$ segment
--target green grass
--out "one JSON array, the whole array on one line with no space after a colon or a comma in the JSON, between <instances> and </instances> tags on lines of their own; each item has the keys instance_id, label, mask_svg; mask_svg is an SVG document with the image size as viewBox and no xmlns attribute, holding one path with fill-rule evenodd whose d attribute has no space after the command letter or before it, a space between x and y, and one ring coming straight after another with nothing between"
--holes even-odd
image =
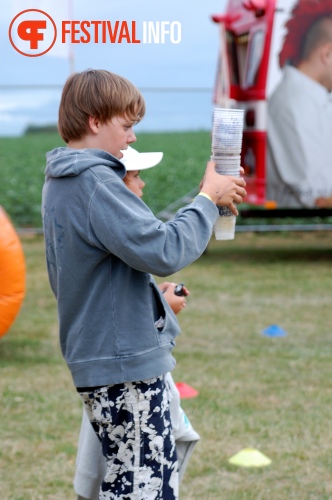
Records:
<instances>
[{"instance_id":1,"label":"green grass","mask_svg":"<svg viewBox=\"0 0 332 500\"><path fill-rule=\"evenodd\" d=\"M237 234L234 241L226 242L211 241L207 252L195 263L170 278L185 282L191 292L186 310L179 317L182 329L175 351L177 366L173 373L174 379L188 383L199 391L199 397L183 401L184 408L201 438L188 467L181 490L181 498L187 500L323 500L332 499L331 408L332 390L331 381L331 298L332 294L331 265L332 238L330 233L294 234ZM0 500L67 500L74 497L72 486L77 442L81 416L81 405L59 351L55 302L48 285L44 261L43 241L41 237L24 237L23 242L27 262L28 292L21 311L11 330L0 340L0 386L2 406L0 426ZM245 447L254 447L272 459L271 466L260 468L243 468L230 465L227 459ZM286 330L287 336L279 338L261 336L262 329L276 323Z\"/></svg>"},{"instance_id":2,"label":"green grass","mask_svg":"<svg viewBox=\"0 0 332 500\"><path fill-rule=\"evenodd\" d=\"M146 183L144 191L144 199L155 214L161 211L189 192L197 189L203 176L207 160L210 156L211 140L209 131L191 132L143 133L138 134L135 146L139 151L164 151L163 161L155 168L144 171L140 174ZM9 138L0 137L0 170L2 181L0 185L0 203L10 216L15 227L31 227L40 228L42 225L40 212L42 187L44 182L45 158L46 152L56 147L65 146L57 132L45 131L34 131L21 137ZM249 219L238 217L237 225L282 224L309 224L332 223L332 218L325 219L321 217L297 219L271 219L255 218ZM243 203L240 208L246 208Z\"/></svg>"},{"instance_id":3,"label":"green grass","mask_svg":"<svg viewBox=\"0 0 332 500\"><path fill-rule=\"evenodd\" d=\"M0 196L1 204L7 211L16 227L41 227L40 207L41 203L41 192L44 180L45 161L45 153L56 147L65 145L57 133L45 133L41 132L13 138L0 138L0 169L2 180L0 184ZM210 150L210 136L208 132L184 132L182 133L166 133L160 134L142 133L138 135L136 148L140 151L164 151L164 158L157 168L143 172L142 177L147 183L145 190L145 201L155 213L161 210L177 199L198 186L203 175Z\"/></svg>"},{"instance_id":4,"label":"green grass","mask_svg":"<svg viewBox=\"0 0 332 500\"><path fill-rule=\"evenodd\" d=\"M44 179L45 159L45 154L48 150L63 144L61 140L57 134L33 134L16 138L0 138L0 170L2 178L0 185L0 196L1 204L11 217L15 226L26 226L41 227L41 218L40 214L41 198L41 191Z\"/></svg>"}]
</instances>

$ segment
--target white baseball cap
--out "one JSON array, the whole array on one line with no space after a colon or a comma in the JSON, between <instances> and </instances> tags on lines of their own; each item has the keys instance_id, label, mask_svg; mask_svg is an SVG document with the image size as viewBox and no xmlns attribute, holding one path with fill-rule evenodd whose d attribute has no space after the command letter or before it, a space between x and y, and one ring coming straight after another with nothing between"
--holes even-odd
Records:
<instances>
[{"instance_id":1,"label":"white baseball cap","mask_svg":"<svg viewBox=\"0 0 332 500\"><path fill-rule=\"evenodd\" d=\"M158 164L162 160L163 156L163 152L149 152L141 153L137 151L132 147L128 146L127 150L122 150L123 156L120 160L125 166L127 171L138 170L142 170L147 169L153 167Z\"/></svg>"}]
</instances>

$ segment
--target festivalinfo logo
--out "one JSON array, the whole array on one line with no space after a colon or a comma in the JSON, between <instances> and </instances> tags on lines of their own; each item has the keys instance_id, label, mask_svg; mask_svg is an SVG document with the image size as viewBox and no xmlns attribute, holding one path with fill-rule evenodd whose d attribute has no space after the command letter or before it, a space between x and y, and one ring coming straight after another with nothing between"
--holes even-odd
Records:
<instances>
[{"instance_id":1,"label":"festivalinfo logo","mask_svg":"<svg viewBox=\"0 0 332 500\"><path fill-rule=\"evenodd\" d=\"M51 51L56 41L61 44L119 44L123 43L132 44L164 44L168 43L179 44L182 37L181 23L177 21L143 21L140 25L135 21L114 20L63 20L57 25L50 15L44 11L37 9L27 9L17 14L11 21L8 32L10 41L14 49L22 55L30 57L39 57Z\"/></svg>"}]
</instances>

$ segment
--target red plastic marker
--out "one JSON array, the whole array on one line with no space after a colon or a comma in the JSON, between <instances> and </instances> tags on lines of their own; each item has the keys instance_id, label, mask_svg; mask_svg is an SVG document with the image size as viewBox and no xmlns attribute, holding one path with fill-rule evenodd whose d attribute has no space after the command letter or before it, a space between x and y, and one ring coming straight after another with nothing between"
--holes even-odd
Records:
<instances>
[{"instance_id":1,"label":"red plastic marker","mask_svg":"<svg viewBox=\"0 0 332 500\"><path fill-rule=\"evenodd\" d=\"M180 394L180 397L181 399L190 398L196 397L199 393L197 390L185 383L181 382L178 382L175 384Z\"/></svg>"}]
</instances>

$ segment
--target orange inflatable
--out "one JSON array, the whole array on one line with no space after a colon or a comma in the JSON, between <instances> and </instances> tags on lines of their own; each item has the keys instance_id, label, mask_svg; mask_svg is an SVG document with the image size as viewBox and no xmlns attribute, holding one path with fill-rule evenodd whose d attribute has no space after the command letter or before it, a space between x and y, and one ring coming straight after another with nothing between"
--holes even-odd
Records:
<instances>
[{"instance_id":1,"label":"orange inflatable","mask_svg":"<svg viewBox=\"0 0 332 500\"><path fill-rule=\"evenodd\" d=\"M0 337L6 333L17 316L25 295L25 261L21 243L13 226L4 209L0 206Z\"/></svg>"}]
</instances>

